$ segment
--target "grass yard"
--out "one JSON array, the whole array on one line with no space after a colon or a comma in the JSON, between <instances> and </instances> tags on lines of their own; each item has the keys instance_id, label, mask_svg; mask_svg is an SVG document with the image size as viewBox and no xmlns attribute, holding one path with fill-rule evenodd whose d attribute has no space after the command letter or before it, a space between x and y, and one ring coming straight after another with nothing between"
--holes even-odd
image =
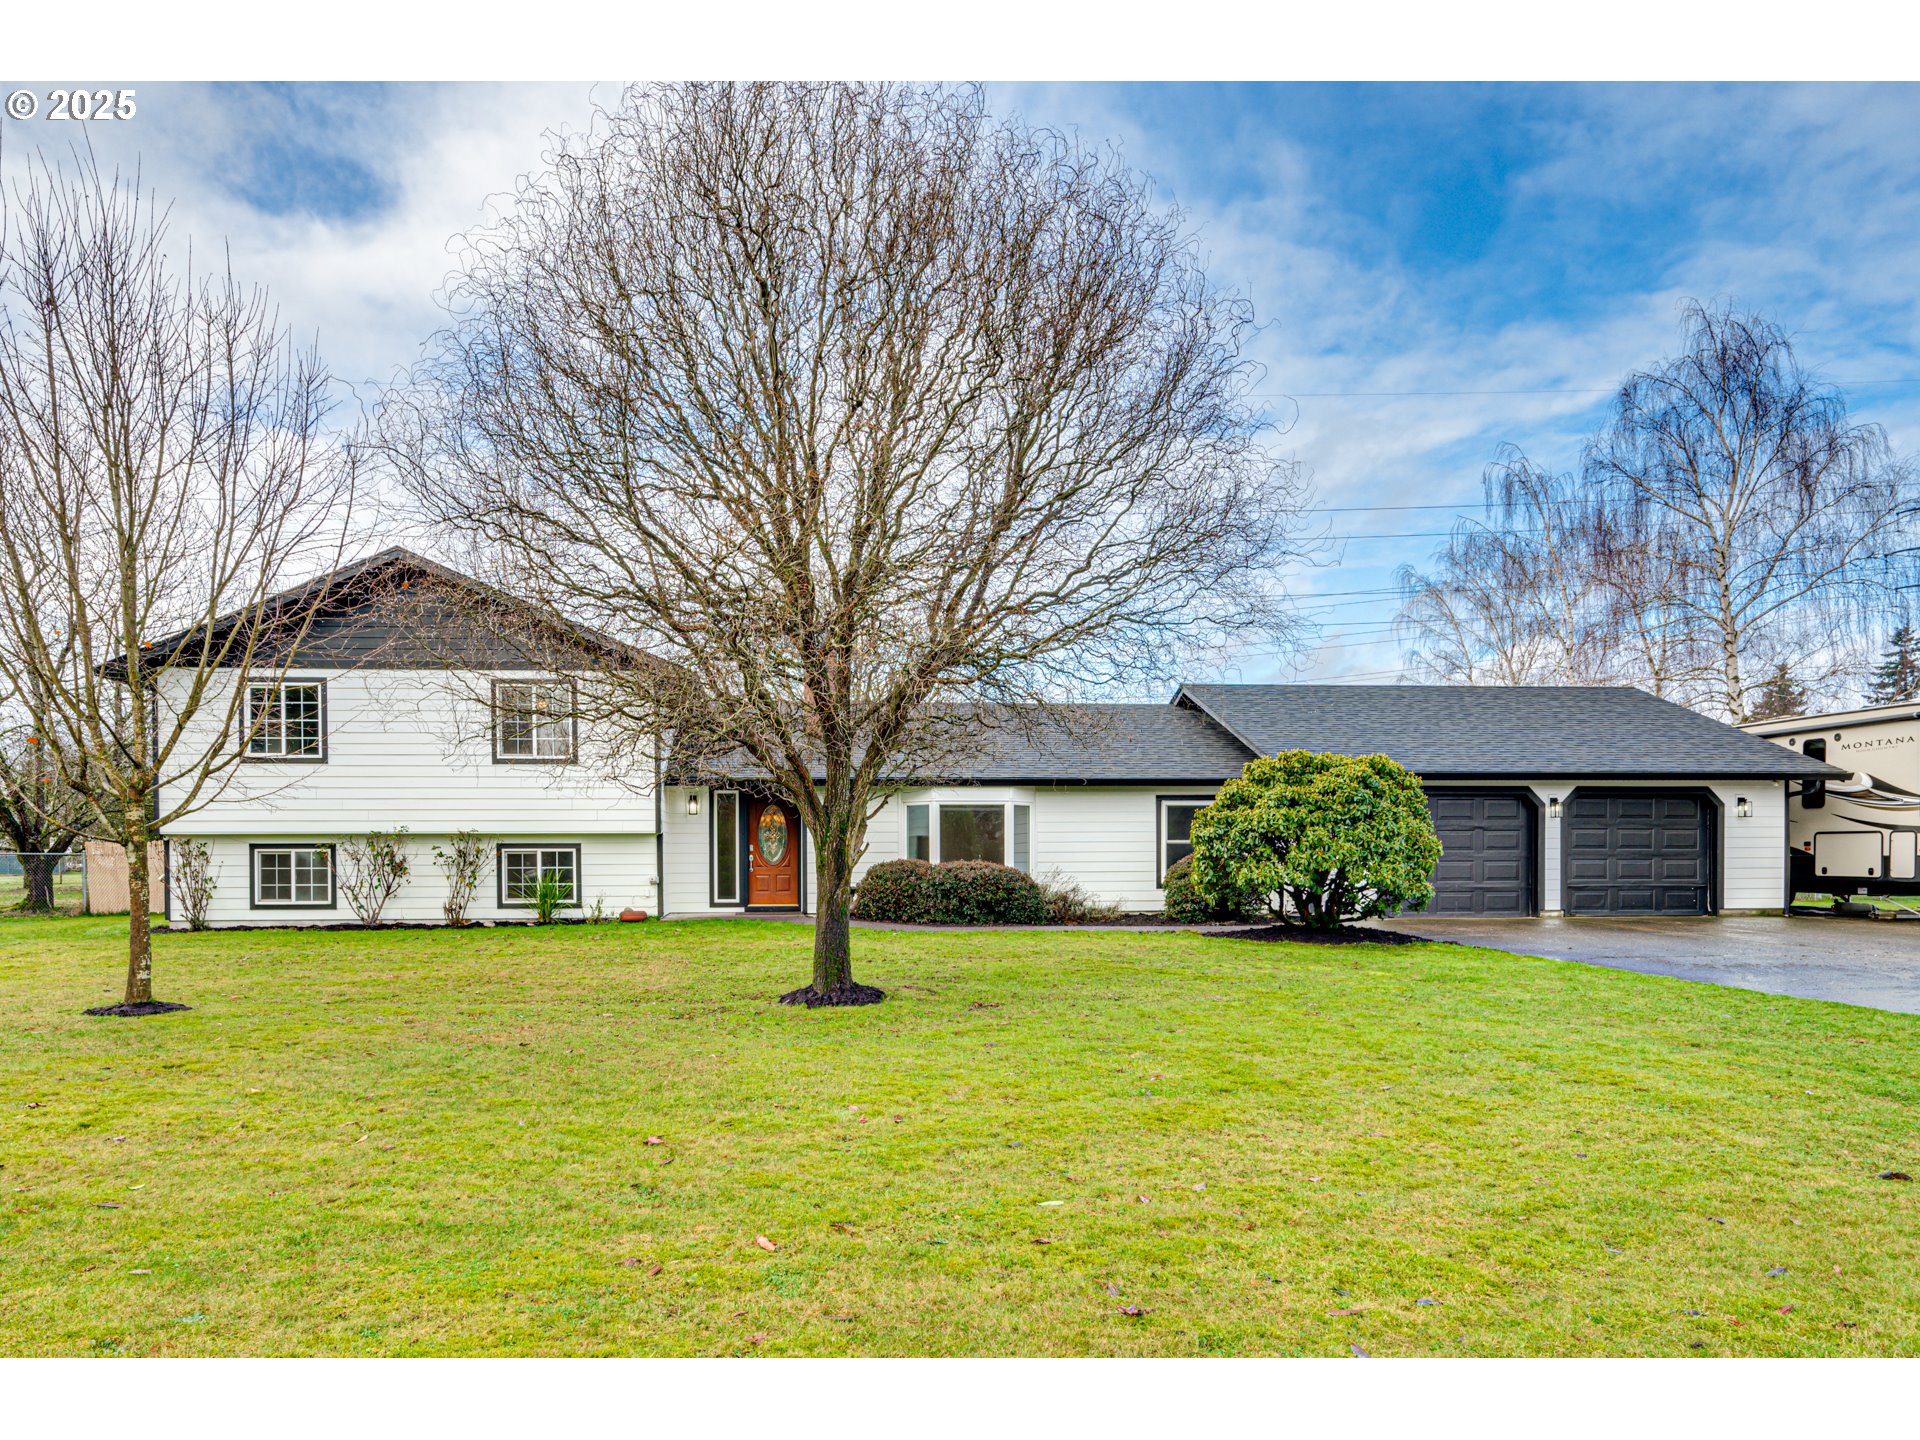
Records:
<instances>
[{"instance_id":1,"label":"grass yard","mask_svg":"<svg viewBox=\"0 0 1920 1440\"><path fill-rule=\"evenodd\" d=\"M1920 1185L1875 1180L1876 1171L1920 1172L1919 1018L1440 945L1314 948L1131 933L857 933L859 976L893 992L878 1008L809 1013L769 1003L805 976L811 931L782 923L700 922L525 931L185 934L156 937L158 994L193 1011L140 1021L82 1018L80 1009L118 996L125 919L6 920L0 932L0 1352L15 1354L1351 1354L1920 1354Z\"/></svg>"}]
</instances>

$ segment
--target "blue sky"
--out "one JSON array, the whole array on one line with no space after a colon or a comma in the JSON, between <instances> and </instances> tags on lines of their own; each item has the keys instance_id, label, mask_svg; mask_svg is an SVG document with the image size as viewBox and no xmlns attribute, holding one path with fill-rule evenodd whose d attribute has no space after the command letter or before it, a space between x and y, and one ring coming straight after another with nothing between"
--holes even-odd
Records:
<instances>
[{"instance_id":1,"label":"blue sky","mask_svg":"<svg viewBox=\"0 0 1920 1440\"><path fill-rule=\"evenodd\" d=\"M1211 679L1386 678L1399 658L1386 629L1393 566L1426 558L1454 511L1361 508L1420 504L1475 509L1483 467L1504 441L1553 466L1569 465L1620 376L1672 349L1683 299L1728 297L1768 313L1795 336L1804 359L1844 386L1857 412L1886 426L1902 451L1920 450L1920 94L1914 87L1406 85L990 86L995 108L1113 143L1191 218L1217 282L1248 294L1265 324L1256 348L1281 447L1310 470L1340 562L1300 571L1294 582L1321 625L1321 642L1298 656L1241 655ZM438 319L431 295L448 267L447 242L540 157L544 130L581 127L616 87L580 85L143 85L136 121L94 129L95 146L176 200L175 226L203 246L225 237L241 275L268 284L295 329L313 334L343 377L376 382L408 363ZM13 170L30 145L65 146L71 135L45 122L0 122L0 163Z\"/></svg>"}]
</instances>

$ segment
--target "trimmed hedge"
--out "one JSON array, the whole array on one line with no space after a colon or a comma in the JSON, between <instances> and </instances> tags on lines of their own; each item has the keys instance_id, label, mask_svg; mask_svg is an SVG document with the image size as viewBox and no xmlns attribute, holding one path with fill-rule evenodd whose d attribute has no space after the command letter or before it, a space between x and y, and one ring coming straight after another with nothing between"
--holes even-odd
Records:
<instances>
[{"instance_id":1,"label":"trimmed hedge","mask_svg":"<svg viewBox=\"0 0 1920 1440\"><path fill-rule=\"evenodd\" d=\"M856 919L927 924L1041 924L1047 921L1047 909L1042 889L1030 875L1008 866L981 861L959 861L934 864L914 859L879 863L867 871L856 890L852 914Z\"/></svg>"}]
</instances>

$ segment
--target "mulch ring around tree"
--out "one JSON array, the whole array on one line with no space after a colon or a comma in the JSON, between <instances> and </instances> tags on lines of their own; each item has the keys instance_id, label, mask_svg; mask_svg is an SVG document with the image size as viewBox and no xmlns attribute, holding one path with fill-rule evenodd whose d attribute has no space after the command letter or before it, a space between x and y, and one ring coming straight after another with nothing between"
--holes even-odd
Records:
<instances>
[{"instance_id":1,"label":"mulch ring around tree","mask_svg":"<svg viewBox=\"0 0 1920 1440\"><path fill-rule=\"evenodd\" d=\"M885 998L885 992L879 988L850 981L822 994L807 986L785 993L779 997L780 1003L788 1005L802 1005L810 1008L865 1005L878 1003Z\"/></svg>"},{"instance_id":2,"label":"mulch ring around tree","mask_svg":"<svg viewBox=\"0 0 1920 1440\"><path fill-rule=\"evenodd\" d=\"M190 1010L190 1006L184 1004L151 1000L132 1004L124 1003L88 1008L84 1013L91 1016L140 1017Z\"/></svg>"},{"instance_id":3,"label":"mulch ring around tree","mask_svg":"<svg viewBox=\"0 0 1920 1440\"><path fill-rule=\"evenodd\" d=\"M1390 930L1358 926L1343 926L1329 930L1317 930L1278 924L1250 928L1205 930L1200 932L1210 937L1257 941L1328 945L1349 944L1369 944L1392 945L1432 943L1417 936Z\"/></svg>"}]
</instances>

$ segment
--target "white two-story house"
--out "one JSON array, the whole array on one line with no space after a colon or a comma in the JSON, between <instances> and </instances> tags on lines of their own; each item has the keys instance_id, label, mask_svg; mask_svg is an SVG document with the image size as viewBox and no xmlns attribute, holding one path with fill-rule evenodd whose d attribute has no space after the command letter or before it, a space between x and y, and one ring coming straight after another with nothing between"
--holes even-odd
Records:
<instances>
[{"instance_id":1,"label":"white two-story house","mask_svg":"<svg viewBox=\"0 0 1920 1440\"><path fill-rule=\"evenodd\" d=\"M1188 852L1191 819L1252 756L1290 749L1390 755L1422 778L1443 848L1433 913L1661 915L1778 911L1788 900L1786 822L1789 788L1842 772L1632 688L1285 685L1187 685L1169 703L1065 707L1041 727L1001 727L937 777L903 777L871 821L860 871L885 859L988 860L1072 880L1124 911L1158 911L1167 868ZM242 756L220 796L170 832L209 844L217 889L209 914L214 925L354 923L340 888L342 843L373 831L407 830L413 873L382 915L387 921L440 922L447 886L431 852L459 830L484 835L489 859L467 918L487 923L527 919L542 875L570 892L569 914L721 915L813 909L810 845L789 798L750 773L691 783L659 745L609 749L575 717L573 681L531 662L527 635L565 631L580 666L635 659L614 641L576 631L406 551L392 549L340 572L284 677L231 676L247 688ZM437 599L449 585L488 595L515 623L488 626Z\"/></svg>"},{"instance_id":2,"label":"white two-story house","mask_svg":"<svg viewBox=\"0 0 1920 1440\"><path fill-rule=\"evenodd\" d=\"M234 742L243 750L217 798L171 830L169 839L192 837L208 844L216 887L209 917L215 925L352 923L355 917L340 892L341 844L349 837L406 828L412 874L382 914L385 921L439 923L448 886L432 852L460 831L485 836L490 858L467 914L474 921L523 920L531 913L531 889L543 872L567 885L581 911L660 908L659 796L650 755L614 774L586 761L568 679L533 666L509 634L493 634L434 599L439 585L471 583L404 551L388 551L330 577L329 600L299 643L291 665L268 679L235 672L224 683L247 687ZM200 725L222 724L231 707L214 694L199 709Z\"/></svg>"}]
</instances>

